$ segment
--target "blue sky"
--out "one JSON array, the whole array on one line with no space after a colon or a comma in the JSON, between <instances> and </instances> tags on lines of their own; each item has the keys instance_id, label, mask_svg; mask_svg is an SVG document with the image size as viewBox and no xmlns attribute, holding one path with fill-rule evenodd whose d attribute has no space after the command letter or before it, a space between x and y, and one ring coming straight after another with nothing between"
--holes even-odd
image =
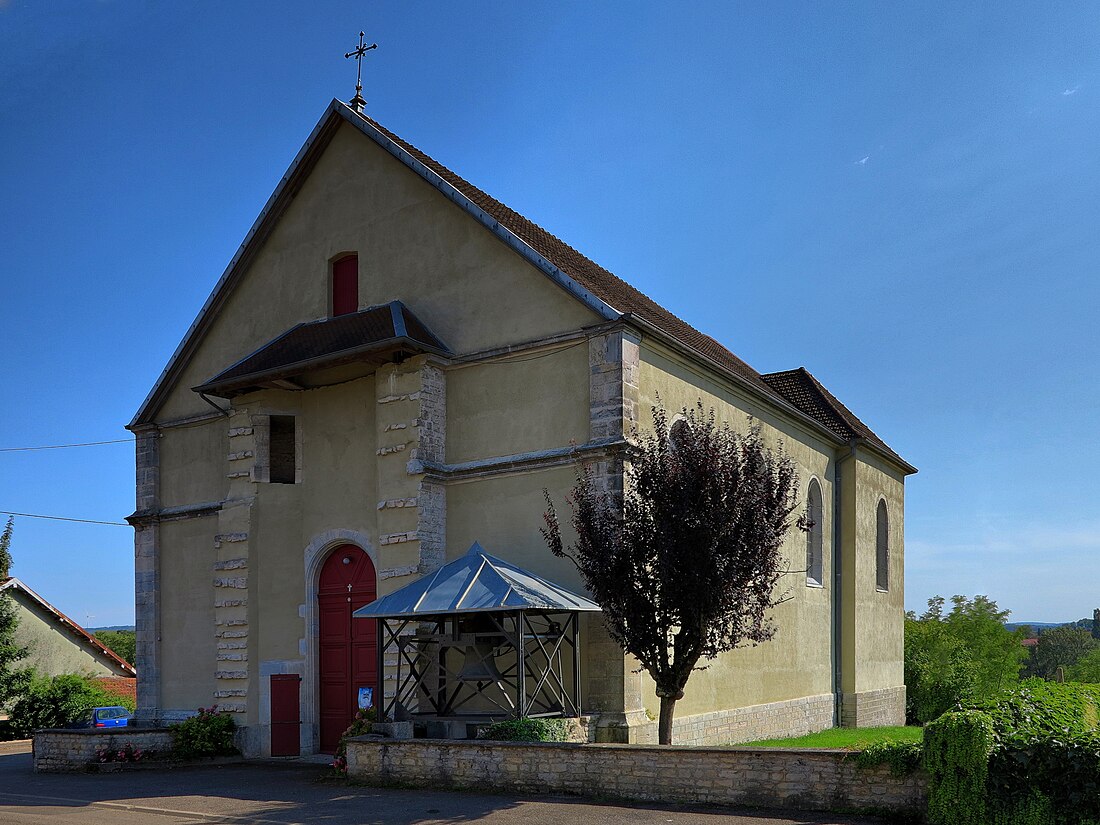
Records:
<instances>
[{"instance_id":1,"label":"blue sky","mask_svg":"<svg viewBox=\"0 0 1100 825\"><path fill-rule=\"evenodd\" d=\"M0 448L118 439L327 101L354 93L355 66L342 58L362 27L379 46L364 62L365 94L373 117L725 343L762 372L805 365L921 472L907 484L907 605L918 610L932 594L986 593L1023 620L1072 620L1100 605L1100 517L1095 508L1094 469L1100 461L1100 395L1092 374L1100 355L1095 319L1100 300L1100 6L1081 4L692 3L602 2L149 3L0 1L0 378ZM129 528L18 519L14 572L78 621L99 625L132 622L132 537ZM116 521L133 511L133 451L125 444L0 455L0 509Z\"/></svg>"}]
</instances>

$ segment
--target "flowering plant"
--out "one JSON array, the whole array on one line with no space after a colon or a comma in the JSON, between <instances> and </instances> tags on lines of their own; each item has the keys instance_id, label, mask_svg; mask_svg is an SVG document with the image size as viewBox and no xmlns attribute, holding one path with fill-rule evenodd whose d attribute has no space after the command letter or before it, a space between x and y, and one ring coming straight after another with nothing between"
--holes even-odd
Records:
<instances>
[{"instance_id":1,"label":"flowering plant","mask_svg":"<svg viewBox=\"0 0 1100 825\"><path fill-rule=\"evenodd\" d=\"M352 723L342 734L332 766L337 772L347 773L346 740L350 737L360 736L371 732L373 723L376 719L376 712L374 708L358 710Z\"/></svg>"},{"instance_id":2,"label":"flowering plant","mask_svg":"<svg viewBox=\"0 0 1100 825\"><path fill-rule=\"evenodd\" d=\"M116 749L105 746L96 747L96 758L99 763L117 762L122 763L135 763L150 758L155 755L155 751L135 747L132 743L128 742L121 748Z\"/></svg>"}]
</instances>

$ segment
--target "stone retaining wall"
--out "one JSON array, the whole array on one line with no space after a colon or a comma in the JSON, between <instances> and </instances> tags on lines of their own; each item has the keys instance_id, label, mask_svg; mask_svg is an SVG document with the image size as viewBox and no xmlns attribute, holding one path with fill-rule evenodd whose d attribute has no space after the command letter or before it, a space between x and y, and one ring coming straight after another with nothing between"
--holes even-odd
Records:
<instances>
[{"instance_id":1,"label":"stone retaining wall","mask_svg":"<svg viewBox=\"0 0 1100 825\"><path fill-rule=\"evenodd\" d=\"M32 751L33 768L34 772L49 773L83 771L89 763L97 761L96 749L103 746L118 750L130 742L137 748L166 755L171 751L173 742L171 733L166 729L142 729L129 727L110 729L51 729L34 732Z\"/></svg>"},{"instance_id":2,"label":"stone retaining wall","mask_svg":"<svg viewBox=\"0 0 1100 825\"><path fill-rule=\"evenodd\" d=\"M560 793L652 801L739 805L815 810L846 809L911 810L925 807L926 781L922 773L896 778L885 765L869 769L858 768L851 753L841 751L733 748L655 747L634 745L489 742L434 740L387 741L362 738L348 741L348 773L351 778L375 784L397 783L433 787L476 788L528 793Z\"/></svg>"}]
</instances>

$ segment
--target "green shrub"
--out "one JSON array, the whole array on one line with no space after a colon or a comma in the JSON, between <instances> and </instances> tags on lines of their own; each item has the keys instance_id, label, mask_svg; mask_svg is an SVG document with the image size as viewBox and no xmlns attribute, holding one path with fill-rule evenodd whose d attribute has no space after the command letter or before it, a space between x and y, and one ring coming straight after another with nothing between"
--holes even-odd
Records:
<instances>
[{"instance_id":1,"label":"green shrub","mask_svg":"<svg viewBox=\"0 0 1100 825\"><path fill-rule=\"evenodd\" d=\"M23 694L16 702L10 714L10 729L17 738L28 738L36 729L64 727L86 719L93 707L118 705L117 698L106 692L90 678L78 675L68 674L51 677L35 676Z\"/></svg>"},{"instance_id":2,"label":"green shrub","mask_svg":"<svg viewBox=\"0 0 1100 825\"><path fill-rule=\"evenodd\" d=\"M980 711L947 712L926 726L924 742L924 766L929 776L928 821L932 825L987 825L986 786L990 754L994 745L994 723L989 715Z\"/></svg>"},{"instance_id":3,"label":"green shrub","mask_svg":"<svg viewBox=\"0 0 1100 825\"><path fill-rule=\"evenodd\" d=\"M930 777L928 820L933 825L1078 825L1100 820L1100 734L1097 709L1100 705L1100 685L1060 684L1031 678L970 710L945 714L925 728L925 765Z\"/></svg>"},{"instance_id":4,"label":"green shrub","mask_svg":"<svg viewBox=\"0 0 1100 825\"><path fill-rule=\"evenodd\" d=\"M1100 686L1075 683L1062 684L1033 678L1025 680L991 700L974 707L989 714L994 725L997 746L1010 746L1016 743L1027 743L1037 738L1052 736L1061 738L1086 735L1098 729L1098 709L1100 705Z\"/></svg>"},{"instance_id":5,"label":"green shrub","mask_svg":"<svg viewBox=\"0 0 1100 825\"><path fill-rule=\"evenodd\" d=\"M510 741L562 742L569 740L569 725L564 719L523 718L516 720L509 720L493 723L480 734L478 738L487 740Z\"/></svg>"},{"instance_id":6,"label":"green shrub","mask_svg":"<svg viewBox=\"0 0 1100 825\"><path fill-rule=\"evenodd\" d=\"M856 760L858 766L865 768L883 764L889 765L892 773L896 776L903 776L913 772L921 766L923 758L923 746L921 742L903 741L883 741L869 744L857 753Z\"/></svg>"},{"instance_id":7,"label":"green shrub","mask_svg":"<svg viewBox=\"0 0 1100 825\"><path fill-rule=\"evenodd\" d=\"M181 759L191 759L235 754L238 752L233 742L236 725L233 716L226 712L218 712L215 705L209 708L199 708L196 716L170 726L173 739L173 755Z\"/></svg>"}]
</instances>

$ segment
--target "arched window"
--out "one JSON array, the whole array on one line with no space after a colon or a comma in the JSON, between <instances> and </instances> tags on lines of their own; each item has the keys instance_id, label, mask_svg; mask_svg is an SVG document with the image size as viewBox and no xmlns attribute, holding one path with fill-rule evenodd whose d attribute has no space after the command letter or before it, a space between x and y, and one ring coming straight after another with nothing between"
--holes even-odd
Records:
<instances>
[{"instance_id":1,"label":"arched window","mask_svg":"<svg viewBox=\"0 0 1100 825\"><path fill-rule=\"evenodd\" d=\"M889 537L887 508L885 500L880 500L877 511L876 528L876 581L877 589L881 591L889 591Z\"/></svg>"},{"instance_id":2,"label":"arched window","mask_svg":"<svg viewBox=\"0 0 1100 825\"><path fill-rule=\"evenodd\" d=\"M332 317L358 312L358 266L357 255L349 255L333 262L331 270L331 282L332 292L331 297Z\"/></svg>"},{"instance_id":3,"label":"arched window","mask_svg":"<svg viewBox=\"0 0 1100 825\"><path fill-rule=\"evenodd\" d=\"M822 497L820 487L816 479L811 479L807 496L807 514L811 524L806 534L807 546L807 558L806 562L807 578L807 585L823 585L823 512Z\"/></svg>"},{"instance_id":4,"label":"arched window","mask_svg":"<svg viewBox=\"0 0 1100 825\"><path fill-rule=\"evenodd\" d=\"M673 422L670 428L669 439L669 448L672 450L680 449L687 441L690 436L690 426L686 419L681 418Z\"/></svg>"}]
</instances>

